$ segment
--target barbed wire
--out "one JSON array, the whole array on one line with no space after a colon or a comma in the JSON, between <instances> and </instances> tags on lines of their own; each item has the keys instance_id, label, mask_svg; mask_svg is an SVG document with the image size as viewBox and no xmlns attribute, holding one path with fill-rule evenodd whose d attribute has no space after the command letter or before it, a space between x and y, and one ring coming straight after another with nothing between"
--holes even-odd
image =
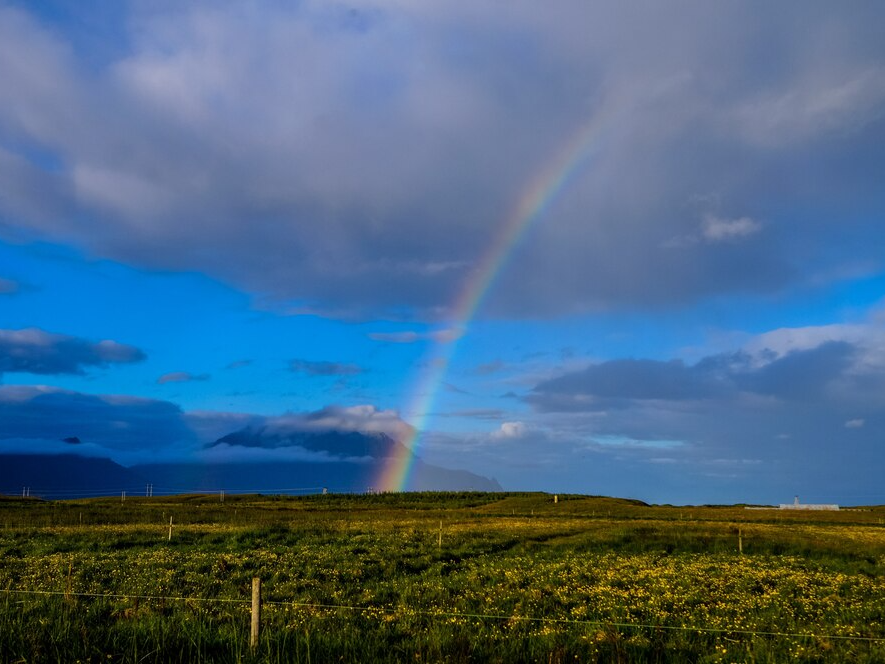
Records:
<instances>
[{"instance_id":1,"label":"barbed wire","mask_svg":"<svg viewBox=\"0 0 885 664\"><path fill-rule=\"evenodd\" d=\"M832 640L857 641L873 643L885 643L885 637L833 634L817 634L811 633L669 625L548 617L527 616L514 614L476 613L449 611L430 611L402 605L398 607L366 606L274 600L262 600L262 605L267 605L302 608L356 611L366 613L396 614L406 607L414 614L434 618L458 618L484 620L512 621L586 626L591 627L629 629L644 629L715 634ZM197 602L207 603L250 604L252 600L244 598L210 598L179 596L149 595L122 593L93 593L15 589L0 589L2 593L13 594L76 597L86 597L100 599L112 599Z\"/></svg>"}]
</instances>

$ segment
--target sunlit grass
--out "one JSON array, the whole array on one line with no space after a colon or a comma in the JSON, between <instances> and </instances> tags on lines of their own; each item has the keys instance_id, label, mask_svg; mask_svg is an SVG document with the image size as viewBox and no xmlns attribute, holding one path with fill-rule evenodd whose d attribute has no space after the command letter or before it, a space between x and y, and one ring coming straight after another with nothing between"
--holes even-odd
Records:
<instances>
[{"instance_id":1,"label":"sunlit grass","mask_svg":"<svg viewBox=\"0 0 885 664\"><path fill-rule=\"evenodd\" d=\"M625 501L526 494L395 494L298 498L206 497L53 503L14 501L0 503L0 589L56 594L0 593L0 661L592 661L884 661L885 641L848 638L885 639L885 532L878 510L794 515L721 508L656 508ZM254 654L248 648L249 594L252 576L262 578L264 603L262 641Z\"/></svg>"}]
</instances>

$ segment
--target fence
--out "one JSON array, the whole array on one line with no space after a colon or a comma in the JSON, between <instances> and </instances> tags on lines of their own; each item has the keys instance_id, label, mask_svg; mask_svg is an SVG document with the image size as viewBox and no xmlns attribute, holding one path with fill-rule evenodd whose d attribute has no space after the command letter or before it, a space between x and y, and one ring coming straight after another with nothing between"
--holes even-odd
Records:
<instances>
[{"instance_id":1,"label":"fence","mask_svg":"<svg viewBox=\"0 0 885 664\"><path fill-rule=\"evenodd\" d=\"M328 489L322 486L306 487L269 487L222 489L223 488L158 486L150 483L145 485L132 485L116 488L103 487L91 488L54 488L27 486L0 486L0 496L43 499L50 500L72 500L92 498L134 498L171 497L185 495L214 495L222 498L226 496L259 494L266 495L289 495L293 496L326 493Z\"/></svg>"},{"instance_id":2,"label":"fence","mask_svg":"<svg viewBox=\"0 0 885 664\"><path fill-rule=\"evenodd\" d=\"M509 614L475 613L437 610L433 611L410 608L413 614L435 619L447 619L452 618L497 621L511 621L633 630L653 630L702 634L719 634L781 638L816 639L876 643L885 643L885 637L804 632L789 632L705 627L601 621L567 618L543 617ZM261 600L261 581L256 576L252 582L250 598L210 598L119 593L85 593L65 591L48 591L21 589L0 589L0 593L12 595L53 596L127 600L176 601L203 603L251 604L250 619L250 646L254 648L257 644L260 632L262 604L307 609L322 609L394 615L404 607L366 606L274 600Z\"/></svg>"}]
</instances>

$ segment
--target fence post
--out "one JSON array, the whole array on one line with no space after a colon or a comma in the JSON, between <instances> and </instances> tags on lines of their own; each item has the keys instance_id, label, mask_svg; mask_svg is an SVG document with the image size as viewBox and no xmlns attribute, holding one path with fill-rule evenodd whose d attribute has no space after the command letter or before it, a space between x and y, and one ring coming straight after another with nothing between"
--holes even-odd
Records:
<instances>
[{"instance_id":1,"label":"fence post","mask_svg":"<svg viewBox=\"0 0 885 664\"><path fill-rule=\"evenodd\" d=\"M65 591L64 597L67 602L70 602L72 598L72 574L73 558L69 563L69 567L67 575Z\"/></svg>"},{"instance_id":2,"label":"fence post","mask_svg":"<svg viewBox=\"0 0 885 664\"><path fill-rule=\"evenodd\" d=\"M168 541L171 541L173 525L173 517L174 516L170 515L169 526L168 537Z\"/></svg>"},{"instance_id":3,"label":"fence post","mask_svg":"<svg viewBox=\"0 0 885 664\"><path fill-rule=\"evenodd\" d=\"M252 597L251 620L250 647L253 649L257 647L259 635L260 615L260 588L261 582L259 577L252 578Z\"/></svg>"}]
</instances>

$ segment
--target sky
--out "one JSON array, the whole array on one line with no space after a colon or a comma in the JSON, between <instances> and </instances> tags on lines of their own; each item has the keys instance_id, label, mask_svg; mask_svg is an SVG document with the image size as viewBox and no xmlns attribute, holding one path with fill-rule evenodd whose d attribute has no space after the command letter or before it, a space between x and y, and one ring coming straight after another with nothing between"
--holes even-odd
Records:
<instances>
[{"instance_id":1,"label":"sky","mask_svg":"<svg viewBox=\"0 0 885 664\"><path fill-rule=\"evenodd\" d=\"M878 3L764 2L512 2L366 0L362 2L0 0L0 452L79 452L124 463L226 460L214 440L257 422L302 422L337 430L389 432L426 462L495 477L505 489L614 495L670 503L792 502L885 503L885 68L885 9ZM254 450L263 461L292 451Z\"/></svg>"}]
</instances>

